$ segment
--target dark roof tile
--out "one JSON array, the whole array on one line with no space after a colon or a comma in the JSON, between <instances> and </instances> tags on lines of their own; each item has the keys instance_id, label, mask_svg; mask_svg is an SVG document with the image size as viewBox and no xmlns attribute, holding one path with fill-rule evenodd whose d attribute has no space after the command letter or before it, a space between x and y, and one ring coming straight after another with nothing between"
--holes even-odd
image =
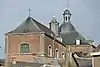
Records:
<instances>
[{"instance_id":1,"label":"dark roof tile","mask_svg":"<svg viewBox=\"0 0 100 67\"><path fill-rule=\"evenodd\" d=\"M24 22L15 29L7 33L28 33L41 32L45 32L45 33L50 35L54 33L48 28L34 19L32 17L28 17Z\"/></svg>"}]
</instances>

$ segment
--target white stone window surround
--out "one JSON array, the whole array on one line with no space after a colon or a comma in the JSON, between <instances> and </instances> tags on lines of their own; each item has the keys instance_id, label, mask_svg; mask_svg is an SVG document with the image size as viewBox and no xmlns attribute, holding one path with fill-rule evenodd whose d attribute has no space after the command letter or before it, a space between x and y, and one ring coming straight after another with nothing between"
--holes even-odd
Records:
<instances>
[{"instance_id":1,"label":"white stone window surround","mask_svg":"<svg viewBox=\"0 0 100 67\"><path fill-rule=\"evenodd\" d=\"M52 57L52 46L50 44L48 47L48 56Z\"/></svg>"}]
</instances>

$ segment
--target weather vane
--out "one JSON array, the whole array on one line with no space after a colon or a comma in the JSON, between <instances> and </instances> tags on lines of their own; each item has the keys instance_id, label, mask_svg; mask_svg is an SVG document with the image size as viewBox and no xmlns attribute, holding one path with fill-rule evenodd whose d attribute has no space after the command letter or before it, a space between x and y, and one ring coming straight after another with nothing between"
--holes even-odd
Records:
<instances>
[{"instance_id":1,"label":"weather vane","mask_svg":"<svg viewBox=\"0 0 100 67\"><path fill-rule=\"evenodd\" d=\"M28 12L29 10L29 16L30 18L31 9L29 8Z\"/></svg>"}]
</instances>

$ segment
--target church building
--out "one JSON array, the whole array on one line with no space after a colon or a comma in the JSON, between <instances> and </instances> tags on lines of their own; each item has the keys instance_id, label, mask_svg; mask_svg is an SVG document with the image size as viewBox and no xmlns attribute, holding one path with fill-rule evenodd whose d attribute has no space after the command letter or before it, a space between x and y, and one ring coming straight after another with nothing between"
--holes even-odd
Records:
<instances>
[{"instance_id":1,"label":"church building","mask_svg":"<svg viewBox=\"0 0 100 67\"><path fill-rule=\"evenodd\" d=\"M66 50L68 45L70 45L70 52L83 52L87 53L93 51L90 44L75 28L72 24L70 18L71 18L71 14L69 10L67 9L66 9L63 14L63 22L59 27L59 24L55 17L53 17L53 18L49 24L49 28L39 22L30 16L21 24L18 27L11 31L5 34L5 56L6 54L5 63L5 67L10 67L16 65L18 67L39 67L44 65L45 66L44 64L50 65L54 65L50 67L54 67L59 66L61 67L59 63L61 61L64 60L66 60ZM75 60L76 59L72 57L74 60L73 65L77 64ZM56 59L59 58L58 60ZM58 61L59 59L59 62Z\"/></svg>"}]
</instances>

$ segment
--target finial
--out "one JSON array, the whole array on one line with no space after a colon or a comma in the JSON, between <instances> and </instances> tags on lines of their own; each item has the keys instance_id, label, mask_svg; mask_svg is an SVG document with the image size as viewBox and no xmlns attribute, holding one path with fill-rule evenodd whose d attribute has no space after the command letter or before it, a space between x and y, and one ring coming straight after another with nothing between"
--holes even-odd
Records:
<instances>
[{"instance_id":1,"label":"finial","mask_svg":"<svg viewBox=\"0 0 100 67\"><path fill-rule=\"evenodd\" d=\"M53 23L58 21L56 19L54 15L51 21L52 23L53 21Z\"/></svg>"},{"instance_id":2,"label":"finial","mask_svg":"<svg viewBox=\"0 0 100 67\"><path fill-rule=\"evenodd\" d=\"M30 16L31 9L29 8L28 12L29 10L29 18Z\"/></svg>"},{"instance_id":3,"label":"finial","mask_svg":"<svg viewBox=\"0 0 100 67\"><path fill-rule=\"evenodd\" d=\"M52 17L55 18L55 16Z\"/></svg>"}]
</instances>

